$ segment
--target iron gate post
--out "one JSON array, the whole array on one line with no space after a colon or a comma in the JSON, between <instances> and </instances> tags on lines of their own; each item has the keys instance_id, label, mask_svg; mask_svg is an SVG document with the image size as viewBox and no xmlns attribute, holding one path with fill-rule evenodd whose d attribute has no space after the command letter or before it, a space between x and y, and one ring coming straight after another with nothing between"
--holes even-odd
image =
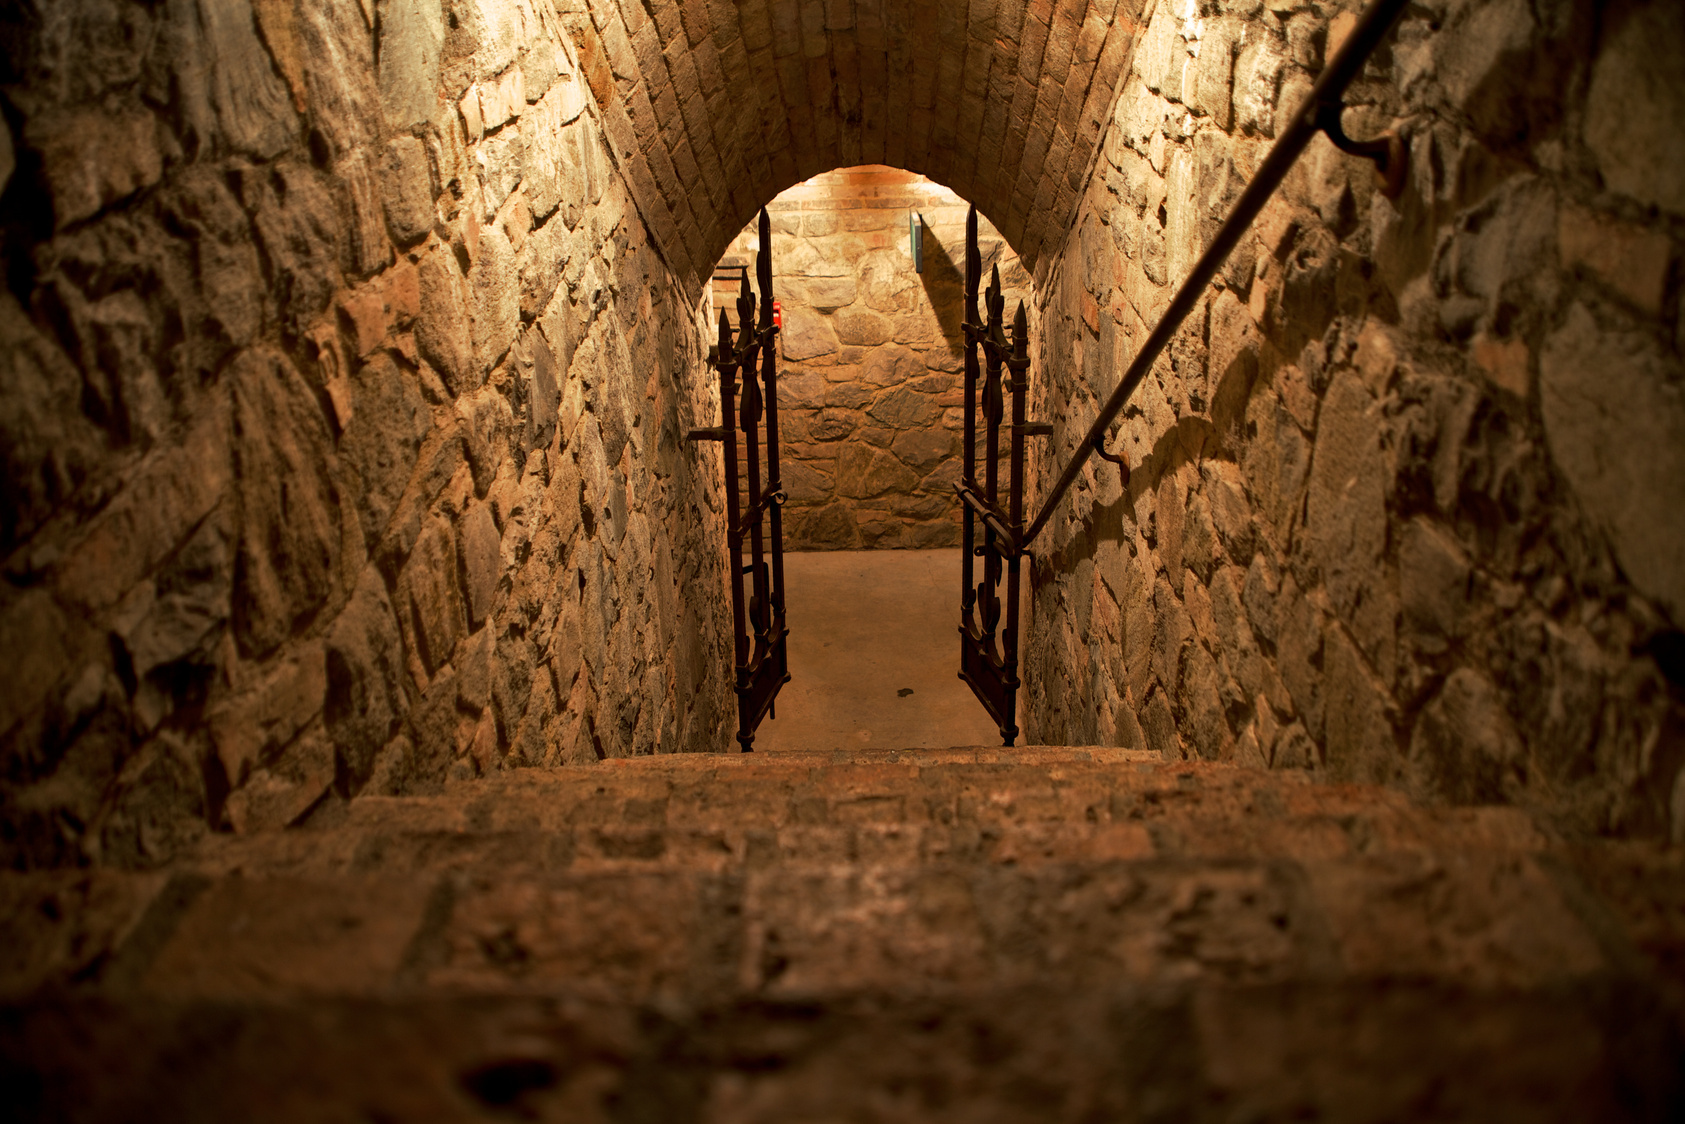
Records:
<instances>
[{"instance_id":1,"label":"iron gate post","mask_svg":"<svg viewBox=\"0 0 1685 1124\"><path fill-rule=\"evenodd\" d=\"M720 374L721 426L691 429L689 440L720 440L724 447L725 491L733 625L733 685L738 704L737 740L743 752L751 752L760 720L773 715L774 701L783 684L789 681L782 548L781 506L786 498L780 481L776 369L776 339L779 329L772 316L770 218L763 207L759 221L761 248L756 272L760 290L758 302L745 271L737 301L739 327L735 337L725 310L720 311L717 341L707 360ZM738 453L738 433L741 428L745 442L741 475ZM741 402L736 399L736 375L744 374ZM764 438L767 476L762 481L761 448ZM744 563L745 538L750 549L750 562Z\"/></svg>"},{"instance_id":2,"label":"iron gate post","mask_svg":"<svg viewBox=\"0 0 1685 1124\"><path fill-rule=\"evenodd\" d=\"M961 664L959 674L995 721L1005 745L1013 745L1020 731L1016 723L1016 694L1018 687L1019 597L1022 577L1025 437L1051 433L1051 425L1026 421L1029 358L1027 316L1022 300L1016 309L1010 342L1004 330L1004 300L997 266L984 299L987 321L979 321L977 300L982 271L975 206L968 213L966 257L966 375L964 472L955 487L962 505ZM1001 496L1000 459L1002 425L1007 426L1007 496ZM977 478L977 412L983 421L982 482ZM974 555L983 558L982 580L975 583ZM1004 628L1000 587L1005 576ZM1008 390L1012 396L1009 421L1004 394Z\"/></svg>"}]
</instances>

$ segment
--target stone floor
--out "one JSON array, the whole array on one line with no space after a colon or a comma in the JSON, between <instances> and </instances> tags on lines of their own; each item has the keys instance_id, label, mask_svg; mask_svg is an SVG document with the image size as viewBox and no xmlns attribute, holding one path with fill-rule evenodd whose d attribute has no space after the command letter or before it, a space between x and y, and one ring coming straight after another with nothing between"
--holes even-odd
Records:
<instances>
[{"instance_id":1,"label":"stone floor","mask_svg":"<svg viewBox=\"0 0 1685 1124\"><path fill-rule=\"evenodd\" d=\"M775 718L763 722L755 739L756 750L940 747L999 744L998 730L957 674L959 657L958 629L961 552L957 550L834 551L789 554L785 564L791 681L780 692Z\"/></svg>"},{"instance_id":2,"label":"stone floor","mask_svg":"<svg viewBox=\"0 0 1685 1124\"><path fill-rule=\"evenodd\" d=\"M1631 844L1563 845L1512 808L1424 810L1391 790L1314 783L1304 775L1155 761L1131 750L1035 748L681 755L513 773L412 798L367 797L330 807L289 832L214 838L170 870L41 872L0 876L0 1114L37 1120L1140 1121L1670 1120L1685 1112L1680 986L1685 977L1685 866L1679 853Z\"/></svg>"}]
</instances>

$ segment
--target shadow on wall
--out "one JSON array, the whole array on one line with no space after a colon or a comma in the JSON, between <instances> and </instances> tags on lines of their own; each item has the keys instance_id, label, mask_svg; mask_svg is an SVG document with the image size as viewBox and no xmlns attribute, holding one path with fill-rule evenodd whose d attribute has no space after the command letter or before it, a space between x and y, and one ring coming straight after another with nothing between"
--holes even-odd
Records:
<instances>
[{"instance_id":1,"label":"shadow on wall","mask_svg":"<svg viewBox=\"0 0 1685 1124\"><path fill-rule=\"evenodd\" d=\"M920 215L924 268L920 276L925 294L943 337L952 351L963 359L964 339L963 327L964 311L964 235L955 240L951 251Z\"/></svg>"},{"instance_id":2,"label":"shadow on wall","mask_svg":"<svg viewBox=\"0 0 1685 1124\"><path fill-rule=\"evenodd\" d=\"M949 222L941 225L947 232L946 241L937 228L923 222L921 217L925 268L919 276L930 308L957 363L964 363L964 225L954 228ZM979 314L986 318L987 308L983 295L988 289L992 270L998 266L1002 274L1003 292L1006 296L1003 318L1009 324L1019 299L1025 299L1027 312L1031 312L1027 279L1019 268L1016 256L994 232L987 220L980 217L979 247L981 264L981 279L979 291Z\"/></svg>"}]
</instances>

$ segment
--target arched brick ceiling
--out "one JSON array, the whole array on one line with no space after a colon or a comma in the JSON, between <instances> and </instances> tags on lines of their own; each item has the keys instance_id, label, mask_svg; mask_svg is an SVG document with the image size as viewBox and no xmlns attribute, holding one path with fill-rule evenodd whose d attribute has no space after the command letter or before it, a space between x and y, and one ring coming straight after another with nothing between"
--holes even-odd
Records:
<instances>
[{"instance_id":1,"label":"arched brick ceiling","mask_svg":"<svg viewBox=\"0 0 1685 1124\"><path fill-rule=\"evenodd\" d=\"M756 210L783 189L834 167L883 163L925 174L978 205L1032 268L1043 245L1057 245L1065 233L1136 38L1143 0L577 0L569 20L616 159L626 172L641 212L675 268L694 288Z\"/></svg>"}]
</instances>

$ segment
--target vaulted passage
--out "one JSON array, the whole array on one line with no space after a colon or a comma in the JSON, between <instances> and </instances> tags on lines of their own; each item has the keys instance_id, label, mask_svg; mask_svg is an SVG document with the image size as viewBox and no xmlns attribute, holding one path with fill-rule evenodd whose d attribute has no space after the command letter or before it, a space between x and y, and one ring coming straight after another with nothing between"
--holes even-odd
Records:
<instances>
[{"instance_id":1,"label":"vaulted passage","mask_svg":"<svg viewBox=\"0 0 1685 1124\"><path fill-rule=\"evenodd\" d=\"M746 332L778 367L784 463L756 509L802 550L952 545L966 396L963 221L977 207L985 254L1025 309L1026 411L1026 520L1041 505L1275 145L1307 133L1306 98L1365 25L1344 0L20 0L0 6L0 653L0 1096L23 1119L241 1118L878 1119L1677 1119L1685 939L1685 149L1678 4L1437 0L1407 6L1217 271L1187 292L1186 314L1027 547L1018 746L731 753L738 710L728 517L716 317L739 273L769 252L782 329ZM1391 178L1330 139L1333 120L1389 154ZM970 590L1016 539L991 527Z\"/></svg>"},{"instance_id":2,"label":"vaulted passage","mask_svg":"<svg viewBox=\"0 0 1685 1124\"><path fill-rule=\"evenodd\" d=\"M641 212L681 278L700 279L764 202L805 179L838 167L881 163L926 175L977 204L1032 267L1043 250L1059 248L1112 114L1116 88L1136 44L1139 4L1109 0L1062 0L1057 4L1002 0L981 4L839 0L658 3L600 0L569 24L580 42L585 76L601 109L605 132Z\"/></svg>"}]
</instances>

